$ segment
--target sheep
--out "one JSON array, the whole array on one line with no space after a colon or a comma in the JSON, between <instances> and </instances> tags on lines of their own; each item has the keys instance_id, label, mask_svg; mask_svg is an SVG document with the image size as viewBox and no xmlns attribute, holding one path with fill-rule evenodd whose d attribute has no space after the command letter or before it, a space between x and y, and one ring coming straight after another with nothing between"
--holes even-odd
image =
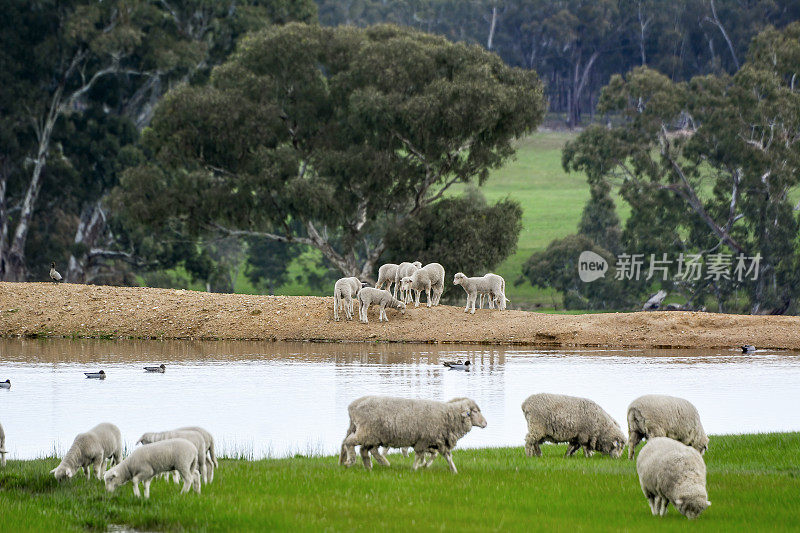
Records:
<instances>
[{"instance_id":1,"label":"sheep","mask_svg":"<svg viewBox=\"0 0 800 533\"><path fill-rule=\"evenodd\" d=\"M144 433L137 442L136 444L150 444L156 442L172 439L181 438L187 440L193 444L197 450L197 465L203 481L208 484L209 478L206 457L206 453L208 446L201 432L194 430L171 430L173 431L151 432Z\"/></svg>"},{"instance_id":2,"label":"sheep","mask_svg":"<svg viewBox=\"0 0 800 533\"><path fill-rule=\"evenodd\" d=\"M415 271L411 276L406 276L400 280L401 289L410 293L411 290L415 291L415 307L418 307L420 302L420 296L423 291L426 293L427 306L430 307L437 305L443 291L444 281L444 269L437 263L431 263L420 269Z\"/></svg>"},{"instance_id":3,"label":"sheep","mask_svg":"<svg viewBox=\"0 0 800 533\"><path fill-rule=\"evenodd\" d=\"M433 296L433 305L438 307L439 301L444 290L445 271L441 264L433 262L426 265L421 268L430 272L432 296Z\"/></svg>"},{"instance_id":4,"label":"sheep","mask_svg":"<svg viewBox=\"0 0 800 533\"><path fill-rule=\"evenodd\" d=\"M528 433L526 437L525 451L528 456L542 456L540 444L546 441L556 443L569 442L565 457L571 456L583 446L585 456L590 457L596 450L615 458L621 457L625 441L625 437L618 423L596 403L588 399L563 395L542 393L532 395L523 402L522 409L528 424Z\"/></svg>"},{"instance_id":5,"label":"sheep","mask_svg":"<svg viewBox=\"0 0 800 533\"><path fill-rule=\"evenodd\" d=\"M0 467L6 467L6 457L7 451L5 448L5 434L1 423L0 426Z\"/></svg>"},{"instance_id":6,"label":"sheep","mask_svg":"<svg viewBox=\"0 0 800 533\"><path fill-rule=\"evenodd\" d=\"M175 431L184 431L186 430L199 432L203 437L207 446L207 452L210 458L210 462L216 469L219 465L215 453L215 448L214 439L211 433L202 427L196 426L190 426L186 427L181 427L176 429ZM213 481L213 467L210 474L210 481Z\"/></svg>"},{"instance_id":7,"label":"sheep","mask_svg":"<svg viewBox=\"0 0 800 533\"><path fill-rule=\"evenodd\" d=\"M57 467L50 471L58 481L67 478L71 478L81 467L86 472L87 480L91 478L92 467L94 469L97 479L101 479L105 466L106 459L110 459L108 464L119 463L122 457L122 444L121 433L115 425L108 423L101 423L85 433L81 433L76 436L71 446Z\"/></svg>"},{"instance_id":8,"label":"sheep","mask_svg":"<svg viewBox=\"0 0 800 533\"><path fill-rule=\"evenodd\" d=\"M664 395L645 395L634 400L628 407L627 416L629 432L628 447L628 459L633 459L635 455L635 448L641 440L656 437L668 437L674 439L694 448L702 455L707 450L709 440L703 428L697 409L687 400L676 397Z\"/></svg>"},{"instance_id":9,"label":"sheep","mask_svg":"<svg viewBox=\"0 0 800 533\"><path fill-rule=\"evenodd\" d=\"M398 296L398 291L400 291L400 300L407 305L410 301L410 293L402 289L400 281L401 282L402 278L410 276L417 270L423 267L420 261L416 261L412 263L406 262L400 263L396 271L393 295L396 299Z\"/></svg>"},{"instance_id":10,"label":"sheep","mask_svg":"<svg viewBox=\"0 0 800 533\"><path fill-rule=\"evenodd\" d=\"M678 511L689 519L694 519L710 506L706 486L706 466L700 453L695 449L667 437L656 437L649 440L641 451L637 460L636 468L642 490L649 503L652 514L662 516L666 515L669 503L673 504Z\"/></svg>"},{"instance_id":11,"label":"sheep","mask_svg":"<svg viewBox=\"0 0 800 533\"><path fill-rule=\"evenodd\" d=\"M149 489L152 478L161 473L177 470L184 481L184 485L181 490L182 494L188 492L191 487L200 495L200 474L197 470L198 450L192 442L183 438L174 438L160 441L137 448L123 461L105 473L104 478L106 490L111 493L119 486L129 481L133 482L133 492L137 498L141 498L139 487L139 482L143 482L145 499L149 499Z\"/></svg>"},{"instance_id":12,"label":"sheep","mask_svg":"<svg viewBox=\"0 0 800 533\"><path fill-rule=\"evenodd\" d=\"M458 473L453 461L451 451L459 439L468 433L474 425L485 429L487 423L476 403L468 398L456 398L446 403L437 401L375 396L366 396L353 401L348 408L350 423L340 451L339 464L350 467L355 463L355 446L360 446L360 454L366 469L372 469L371 452L380 464L389 465L385 457L371 451L381 446L395 448L414 447L415 457L412 468L416 470L424 463L426 453L440 452L448 463L452 473Z\"/></svg>"},{"instance_id":13,"label":"sheep","mask_svg":"<svg viewBox=\"0 0 800 533\"><path fill-rule=\"evenodd\" d=\"M378 279L375 288L388 290L391 292L396 279L398 266L397 264L389 263L380 266L378 273Z\"/></svg>"},{"instance_id":14,"label":"sheep","mask_svg":"<svg viewBox=\"0 0 800 533\"><path fill-rule=\"evenodd\" d=\"M349 277L337 280L334 287L334 320L339 322L339 309L344 307L345 313L348 320L352 319L353 315L353 300L361 290L362 285L359 279L355 277Z\"/></svg>"},{"instance_id":15,"label":"sheep","mask_svg":"<svg viewBox=\"0 0 800 533\"><path fill-rule=\"evenodd\" d=\"M455 276L453 281L454 285L461 285L467 293L467 304L463 312L470 312L471 305L471 313L475 314L475 306L478 295L489 294L490 308L495 301L499 310L505 309L506 298L505 297L505 281L501 276L491 273L481 277L468 277L459 271Z\"/></svg>"},{"instance_id":16,"label":"sheep","mask_svg":"<svg viewBox=\"0 0 800 533\"><path fill-rule=\"evenodd\" d=\"M389 321L385 311L386 307L400 309L402 314L405 314L406 305L392 296L388 290L383 290L369 287L365 287L358 293L359 307L359 318L362 323L368 323L368 308L373 304L377 304L380 306L379 321Z\"/></svg>"}]
</instances>

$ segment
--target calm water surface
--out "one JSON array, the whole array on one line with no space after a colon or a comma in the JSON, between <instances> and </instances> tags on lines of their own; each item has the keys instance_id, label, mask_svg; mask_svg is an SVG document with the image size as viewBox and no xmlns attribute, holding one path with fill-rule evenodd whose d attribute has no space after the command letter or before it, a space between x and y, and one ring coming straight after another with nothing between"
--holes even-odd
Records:
<instances>
[{"instance_id":1,"label":"calm water surface","mask_svg":"<svg viewBox=\"0 0 800 533\"><path fill-rule=\"evenodd\" d=\"M11 378L12 389L0 391L0 421L6 430L9 458L29 458L66 451L75 435L104 420L118 425L129 448L144 431L157 431L184 425L203 425L215 435L221 454L243 453L257 457L316 453L335 454L347 430L347 404L366 393L447 400L459 396L472 397L480 406L489 424L486 429L475 428L458 443L461 447L522 446L527 428L519 405L534 392L555 392L588 397L598 402L626 428L626 407L633 398L646 393L664 393L685 397L697 405L708 433L725 433L800 430L800 355L789 352L763 351L745 356L730 350L545 350L499 347L238 342L42 340L0 340L0 381ZM447 370L441 361L468 357L474 366L470 372ZM165 374L146 374L141 366L163 363L168 366ZM83 372L102 369L109 375L105 381L84 379Z\"/></svg>"}]
</instances>

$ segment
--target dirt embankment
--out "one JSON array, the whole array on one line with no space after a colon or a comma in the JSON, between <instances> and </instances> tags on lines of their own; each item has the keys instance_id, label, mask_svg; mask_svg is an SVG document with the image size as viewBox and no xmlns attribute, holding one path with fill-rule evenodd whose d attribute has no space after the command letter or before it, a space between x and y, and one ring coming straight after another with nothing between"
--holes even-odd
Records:
<instances>
[{"instance_id":1,"label":"dirt embankment","mask_svg":"<svg viewBox=\"0 0 800 533\"><path fill-rule=\"evenodd\" d=\"M446 306L411 308L404 314L389 309L389 323L378 322L377 308L371 308L369 325L353 321L333 322L331 298L216 294L181 290L42 283L0 283L0 336L52 336L220 339L423 342L635 347L731 347L747 343L766 348L800 349L800 317L750 316L687 312L621 313L575 315L556 315L518 311L478 310L475 315L466 315L461 307Z\"/></svg>"}]
</instances>

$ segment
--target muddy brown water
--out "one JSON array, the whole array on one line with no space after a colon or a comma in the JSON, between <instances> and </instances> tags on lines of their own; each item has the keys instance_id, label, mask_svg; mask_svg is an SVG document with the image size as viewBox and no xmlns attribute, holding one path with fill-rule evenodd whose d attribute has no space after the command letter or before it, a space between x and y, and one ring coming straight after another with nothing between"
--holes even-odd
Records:
<instances>
[{"instance_id":1,"label":"muddy brown water","mask_svg":"<svg viewBox=\"0 0 800 533\"><path fill-rule=\"evenodd\" d=\"M459 447L522 446L526 429L520 406L525 397L536 392L555 392L593 398L626 428L625 411L631 400L645 393L663 393L686 397L698 407L708 434L800 430L800 412L797 407L800 378L800 354L766 350L744 355L734 350L543 349L445 345L274 343L270 342L46 340L0 339L0 381L11 378L11 390L0 389L0 421L6 430L9 459L32 458L66 451L75 435L104 420L118 425L129 448L142 433L186 425L203 425L215 435L220 454L240 454L251 457L336 453L347 428L347 404L366 393L445 400L462 395L476 399L489 423L486 429L475 428L459 442ZM473 365L468 373L442 367L443 360L469 359ZM82 373L104 369L108 376L104 381L86 379ZM164 363L167 368L164 374L147 374L142 367Z\"/></svg>"}]
</instances>

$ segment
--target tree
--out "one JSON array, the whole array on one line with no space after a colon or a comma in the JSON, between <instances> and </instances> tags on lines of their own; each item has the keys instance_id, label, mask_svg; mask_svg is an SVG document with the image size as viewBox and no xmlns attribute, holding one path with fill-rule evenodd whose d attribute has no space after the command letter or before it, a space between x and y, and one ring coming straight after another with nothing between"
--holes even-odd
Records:
<instances>
[{"instance_id":1,"label":"tree","mask_svg":"<svg viewBox=\"0 0 800 533\"><path fill-rule=\"evenodd\" d=\"M513 140L537 127L545 110L541 84L533 72L507 67L499 58L475 46L452 44L442 38L392 26L376 26L365 30L291 24L254 33L243 40L233 58L214 70L208 84L201 87L183 86L166 95L144 137L144 146L154 155L154 163L133 168L124 175L120 192L130 218L154 227L177 223L194 236L216 233L303 244L316 248L343 274L371 279L376 261L386 251L386 228L397 227L443 197L453 183L481 182L514 153Z\"/></svg>"},{"instance_id":2,"label":"tree","mask_svg":"<svg viewBox=\"0 0 800 533\"><path fill-rule=\"evenodd\" d=\"M424 264L434 262L441 263L449 277L460 271L470 276L482 275L498 265L515 251L521 228L522 209L518 202L508 199L502 200L493 205L487 205L483 195L476 189L470 189L464 196L448 197L420 211L418 215L408 220L400 226L391 229L386 237L387 247L386 261L397 263L418 260Z\"/></svg>"},{"instance_id":3,"label":"tree","mask_svg":"<svg viewBox=\"0 0 800 533\"><path fill-rule=\"evenodd\" d=\"M712 291L721 309L736 287L746 288L754 314L770 307L787 307L789 298L798 295L795 270L798 259L796 236L800 226L790 198L800 183L800 90L796 84L800 54L800 22L781 30L767 30L754 39L746 62L735 76L698 76L686 83L675 83L648 68L636 68L625 77L615 76L603 91L599 107L603 112L618 113L626 118L618 128L590 127L564 149L564 169L585 171L591 185L616 183L632 211L623 233L623 246L638 253L691 252L710 258L723 250L733 255L760 259L758 278L709 280L691 287L693 299L701 291Z\"/></svg>"}]
</instances>

